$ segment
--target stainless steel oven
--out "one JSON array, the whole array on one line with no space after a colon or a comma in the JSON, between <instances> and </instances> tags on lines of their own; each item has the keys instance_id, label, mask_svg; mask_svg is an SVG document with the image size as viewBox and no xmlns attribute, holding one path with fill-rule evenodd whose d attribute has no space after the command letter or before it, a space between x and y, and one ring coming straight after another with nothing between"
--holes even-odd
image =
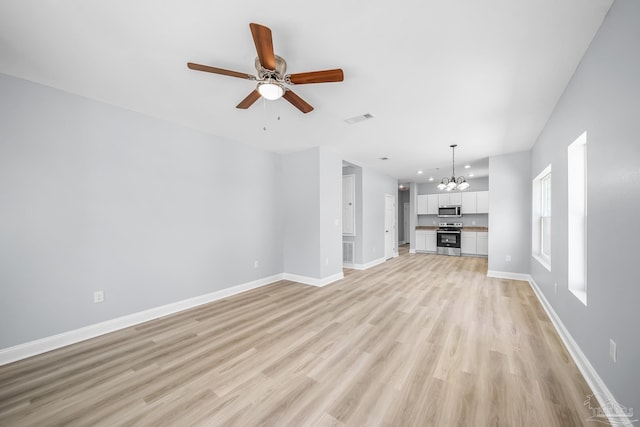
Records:
<instances>
[{"instance_id":1,"label":"stainless steel oven","mask_svg":"<svg viewBox=\"0 0 640 427\"><path fill-rule=\"evenodd\" d=\"M461 256L461 233L462 223L440 223L439 227L436 231L437 237L437 254L456 256Z\"/></svg>"}]
</instances>

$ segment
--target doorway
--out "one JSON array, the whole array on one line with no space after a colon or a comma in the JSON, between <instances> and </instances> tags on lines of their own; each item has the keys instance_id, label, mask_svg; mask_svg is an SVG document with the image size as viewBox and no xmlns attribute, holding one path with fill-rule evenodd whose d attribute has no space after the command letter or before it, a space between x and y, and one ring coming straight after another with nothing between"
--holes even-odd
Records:
<instances>
[{"instance_id":1,"label":"doorway","mask_svg":"<svg viewBox=\"0 0 640 427\"><path fill-rule=\"evenodd\" d=\"M385 195L385 250L384 255L386 260L395 256L395 243L397 238L396 229L396 210L395 197L392 195Z\"/></svg>"}]
</instances>

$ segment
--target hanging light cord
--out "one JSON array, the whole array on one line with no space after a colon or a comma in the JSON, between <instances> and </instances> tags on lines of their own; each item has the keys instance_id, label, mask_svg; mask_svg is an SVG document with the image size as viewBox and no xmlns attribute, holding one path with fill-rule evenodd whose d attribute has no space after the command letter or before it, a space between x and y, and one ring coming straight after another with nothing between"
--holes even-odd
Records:
<instances>
[{"instance_id":1,"label":"hanging light cord","mask_svg":"<svg viewBox=\"0 0 640 427\"><path fill-rule=\"evenodd\" d=\"M455 149L456 145L452 145L452 175L454 178L455 180Z\"/></svg>"}]
</instances>

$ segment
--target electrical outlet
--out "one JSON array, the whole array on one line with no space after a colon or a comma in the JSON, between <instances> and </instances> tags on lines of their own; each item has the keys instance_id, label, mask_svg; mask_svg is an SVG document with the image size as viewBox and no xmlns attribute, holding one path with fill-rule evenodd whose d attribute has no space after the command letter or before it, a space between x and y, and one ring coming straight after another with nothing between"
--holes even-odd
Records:
<instances>
[{"instance_id":1,"label":"electrical outlet","mask_svg":"<svg viewBox=\"0 0 640 427\"><path fill-rule=\"evenodd\" d=\"M94 294L94 303L100 303L104 301L104 293L101 289L100 291L95 291Z\"/></svg>"},{"instance_id":2,"label":"electrical outlet","mask_svg":"<svg viewBox=\"0 0 640 427\"><path fill-rule=\"evenodd\" d=\"M326 258L325 261L325 265L328 265L329 263L329 258Z\"/></svg>"},{"instance_id":3,"label":"electrical outlet","mask_svg":"<svg viewBox=\"0 0 640 427\"><path fill-rule=\"evenodd\" d=\"M434 221L433 219L432 224L435 225L436 223L435 219Z\"/></svg>"},{"instance_id":4,"label":"electrical outlet","mask_svg":"<svg viewBox=\"0 0 640 427\"><path fill-rule=\"evenodd\" d=\"M506 262L511 262L511 257L512 256L508 255L506 257Z\"/></svg>"},{"instance_id":5,"label":"electrical outlet","mask_svg":"<svg viewBox=\"0 0 640 427\"><path fill-rule=\"evenodd\" d=\"M476 225L476 221L474 220L472 220L472 225L475 226Z\"/></svg>"},{"instance_id":6,"label":"electrical outlet","mask_svg":"<svg viewBox=\"0 0 640 427\"><path fill-rule=\"evenodd\" d=\"M610 357L614 364L615 363L617 362L617 345L615 341L611 339L610 340Z\"/></svg>"},{"instance_id":7,"label":"electrical outlet","mask_svg":"<svg viewBox=\"0 0 640 427\"><path fill-rule=\"evenodd\" d=\"M256 260L254 262L254 268L258 268L259 266L259 262L260 261Z\"/></svg>"},{"instance_id":8,"label":"electrical outlet","mask_svg":"<svg viewBox=\"0 0 640 427\"><path fill-rule=\"evenodd\" d=\"M554 289L556 295L558 292L558 284L556 283L554 283Z\"/></svg>"}]
</instances>

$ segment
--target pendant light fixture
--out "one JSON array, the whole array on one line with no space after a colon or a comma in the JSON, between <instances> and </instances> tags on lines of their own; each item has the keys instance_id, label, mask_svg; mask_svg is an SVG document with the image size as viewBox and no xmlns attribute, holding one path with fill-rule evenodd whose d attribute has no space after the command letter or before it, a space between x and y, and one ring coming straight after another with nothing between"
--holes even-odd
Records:
<instances>
[{"instance_id":1,"label":"pendant light fixture","mask_svg":"<svg viewBox=\"0 0 640 427\"><path fill-rule=\"evenodd\" d=\"M455 147L457 147L457 144L453 144L449 146L452 148L453 155L452 153L452 175L450 178L444 177L441 181L437 188L442 191L451 191L455 189L460 190L465 190L469 188L469 184L463 176L457 177L455 175Z\"/></svg>"}]
</instances>

